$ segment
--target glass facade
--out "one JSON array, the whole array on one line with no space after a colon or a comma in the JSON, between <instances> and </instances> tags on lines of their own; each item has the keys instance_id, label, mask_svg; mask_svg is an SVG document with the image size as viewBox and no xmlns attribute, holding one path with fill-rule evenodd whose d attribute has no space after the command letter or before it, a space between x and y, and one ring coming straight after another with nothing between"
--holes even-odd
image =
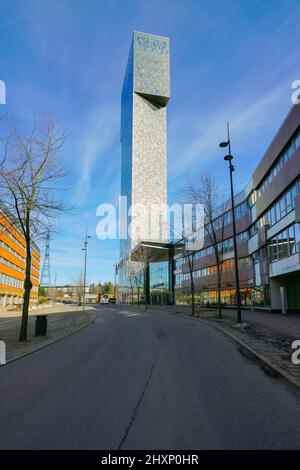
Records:
<instances>
[{"instance_id":1,"label":"glass facade","mask_svg":"<svg viewBox=\"0 0 300 470\"><path fill-rule=\"evenodd\" d=\"M201 292L196 291L194 296L195 300L195 304L200 305L211 306L215 306L217 302L218 295L217 290L204 290ZM221 289L221 302L223 306L236 305L236 293L235 289ZM187 290L177 286L175 289L176 304L187 304L187 305L191 304L191 294ZM240 291L241 297L241 301L242 305L247 306L251 306L251 296L252 288L242 288Z\"/></svg>"},{"instance_id":2,"label":"glass facade","mask_svg":"<svg viewBox=\"0 0 300 470\"><path fill-rule=\"evenodd\" d=\"M169 288L169 265L168 261L161 261L163 262L150 263L149 270L149 276L150 298L150 303L155 304L168 304Z\"/></svg>"},{"instance_id":3,"label":"glass facade","mask_svg":"<svg viewBox=\"0 0 300 470\"><path fill-rule=\"evenodd\" d=\"M121 161L121 195L127 197L127 214L132 201L132 138L133 116L133 101L132 97L133 93L133 46L131 46L124 81L121 98L121 146L122 150ZM126 239L120 239L120 255L121 257L130 250L130 240ZM127 222L130 223L130 218Z\"/></svg>"}]
</instances>

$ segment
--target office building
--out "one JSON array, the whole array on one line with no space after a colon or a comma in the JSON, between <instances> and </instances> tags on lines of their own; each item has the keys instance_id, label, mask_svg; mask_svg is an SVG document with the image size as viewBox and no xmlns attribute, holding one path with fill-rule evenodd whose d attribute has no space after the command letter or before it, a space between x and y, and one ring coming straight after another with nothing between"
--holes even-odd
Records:
<instances>
[{"instance_id":1,"label":"office building","mask_svg":"<svg viewBox=\"0 0 300 470\"><path fill-rule=\"evenodd\" d=\"M300 264L299 260L300 238L300 105L295 105L291 110L276 134L265 154L257 166L245 190L235 197L235 206L241 299L243 305L280 311L283 300L289 310L300 311ZM200 304L213 304L217 302L217 289L216 266L214 251L207 236L203 248L194 254L193 274L196 293L196 302ZM225 236L220 239L220 247L223 251L222 278L222 305L235 305L236 300L231 210L217 217L215 223L225 217ZM187 264L178 249L174 259L175 297L177 303L190 303L190 276ZM238 173L234 176L238 178Z\"/></svg>"},{"instance_id":2,"label":"office building","mask_svg":"<svg viewBox=\"0 0 300 470\"><path fill-rule=\"evenodd\" d=\"M0 306L14 305L22 303L23 293L23 286L25 275L26 245L25 240L18 223L12 215L7 210L2 204L0 207ZM31 292L31 303L36 303L38 296L39 275L40 265L40 252L38 247L32 242L32 256L31 279L33 286Z\"/></svg>"}]
</instances>

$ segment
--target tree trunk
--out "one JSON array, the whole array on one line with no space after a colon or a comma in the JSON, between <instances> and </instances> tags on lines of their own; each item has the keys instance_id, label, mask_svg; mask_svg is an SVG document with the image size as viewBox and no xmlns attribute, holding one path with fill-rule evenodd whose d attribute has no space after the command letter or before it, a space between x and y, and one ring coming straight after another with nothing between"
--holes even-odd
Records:
<instances>
[{"instance_id":1,"label":"tree trunk","mask_svg":"<svg viewBox=\"0 0 300 470\"><path fill-rule=\"evenodd\" d=\"M191 304L192 316L196 315L195 314L195 299L194 292L195 294L194 290L195 292L194 285L193 277L191 274Z\"/></svg>"},{"instance_id":2,"label":"tree trunk","mask_svg":"<svg viewBox=\"0 0 300 470\"><path fill-rule=\"evenodd\" d=\"M218 304L218 315L219 319L222 319L222 314L221 297L221 273L219 268L217 271L217 286Z\"/></svg>"},{"instance_id":3,"label":"tree trunk","mask_svg":"<svg viewBox=\"0 0 300 470\"><path fill-rule=\"evenodd\" d=\"M23 303L22 310L22 317L19 337L19 341L27 341L28 316L30 299L30 292L32 288L31 275L31 254L30 241L26 240L27 247L26 254L26 265L24 285Z\"/></svg>"},{"instance_id":4,"label":"tree trunk","mask_svg":"<svg viewBox=\"0 0 300 470\"><path fill-rule=\"evenodd\" d=\"M133 286L131 289L131 304L135 303L133 302L134 296L133 290L134 292Z\"/></svg>"},{"instance_id":5,"label":"tree trunk","mask_svg":"<svg viewBox=\"0 0 300 470\"><path fill-rule=\"evenodd\" d=\"M144 276L144 299L145 309L149 308L148 307L148 297L147 280L147 273L145 269Z\"/></svg>"}]
</instances>

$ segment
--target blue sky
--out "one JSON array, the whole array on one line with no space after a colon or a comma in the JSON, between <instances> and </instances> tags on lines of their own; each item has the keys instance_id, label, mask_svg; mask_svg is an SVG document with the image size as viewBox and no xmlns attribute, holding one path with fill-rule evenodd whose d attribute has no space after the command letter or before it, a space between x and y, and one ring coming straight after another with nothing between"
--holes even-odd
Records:
<instances>
[{"instance_id":1,"label":"blue sky","mask_svg":"<svg viewBox=\"0 0 300 470\"><path fill-rule=\"evenodd\" d=\"M74 213L58 221L58 230L51 244L51 274L57 273L57 284L71 283L83 266L82 244L86 225L92 237L89 244L88 282L113 280L113 265L118 258L119 241L99 241L95 232L97 222L96 207L104 202L116 203L120 189L120 95L132 33L136 30L170 37L171 53L171 98L168 109L168 170L169 202L176 200L178 193L184 186L188 174L198 175L203 171L212 172L220 183L226 183L228 176L222 154L218 148L218 142L224 139L226 121L230 120L232 132L232 147L236 166L235 183L237 191L243 188L291 106L291 83L300 77L300 5L298 0L153 0L149 1L121 0L35 0L0 0L0 79L7 83L7 104L2 107L21 124L46 111L67 131L68 140L63 159L73 169L65 184L69 197L75 205Z\"/></svg>"}]
</instances>

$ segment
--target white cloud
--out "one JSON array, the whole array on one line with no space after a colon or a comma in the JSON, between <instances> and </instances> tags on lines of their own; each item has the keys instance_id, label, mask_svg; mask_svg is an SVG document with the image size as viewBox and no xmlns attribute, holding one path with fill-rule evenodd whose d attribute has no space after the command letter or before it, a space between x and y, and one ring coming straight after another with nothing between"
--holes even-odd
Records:
<instances>
[{"instance_id":1,"label":"white cloud","mask_svg":"<svg viewBox=\"0 0 300 470\"><path fill-rule=\"evenodd\" d=\"M107 108L99 108L90 114L85 125L82 133L79 137L77 144L79 156L79 179L76 190L76 202L81 205L86 199L90 188L91 174L96 165L96 170L99 177L99 184L103 184L103 177L110 169L109 167L111 164L110 154L117 142L117 138L119 134L119 128L118 113L115 109Z\"/></svg>"}]
</instances>

